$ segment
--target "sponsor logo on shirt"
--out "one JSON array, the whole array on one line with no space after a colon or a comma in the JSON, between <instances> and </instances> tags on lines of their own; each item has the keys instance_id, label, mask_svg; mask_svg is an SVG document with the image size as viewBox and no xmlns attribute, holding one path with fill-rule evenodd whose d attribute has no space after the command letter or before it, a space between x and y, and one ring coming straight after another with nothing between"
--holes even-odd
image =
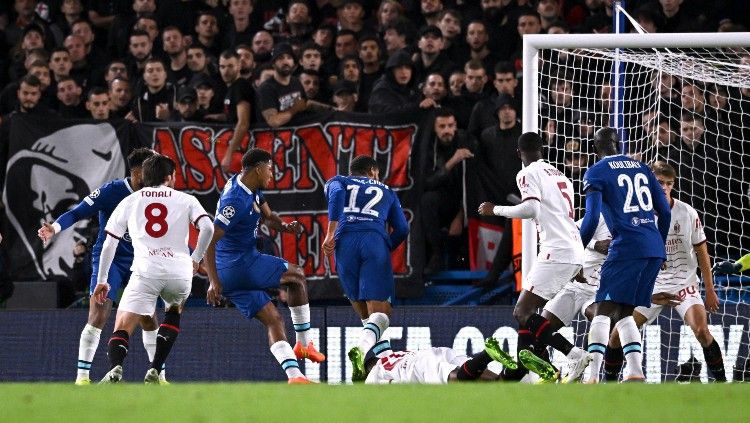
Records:
<instances>
[{"instance_id":1,"label":"sponsor logo on shirt","mask_svg":"<svg viewBox=\"0 0 750 423\"><path fill-rule=\"evenodd\" d=\"M233 206L226 206L222 209L221 213L225 218L230 219L235 215L235 210Z\"/></svg>"},{"instance_id":2,"label":"sponsor logo on shirt","mask_svg":"<svg viewBox=\"0 0 750 423\"><path fill-rule=\"evenodd\" d=\"M642 224L654 223L656 221L652 220L654 219L633 217L631 220L631 224L634 226L638 226Z\"/></svg>"}]
</instances>

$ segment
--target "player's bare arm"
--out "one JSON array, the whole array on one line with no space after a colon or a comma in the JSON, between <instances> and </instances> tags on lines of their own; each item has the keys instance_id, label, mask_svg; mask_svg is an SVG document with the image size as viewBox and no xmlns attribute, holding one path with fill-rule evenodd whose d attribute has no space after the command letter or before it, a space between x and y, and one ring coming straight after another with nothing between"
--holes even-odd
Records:
<instances>
[{"instance_id":1,"label":"player's bare arm","mask_svg":"<svg viewBox=\"0 0 750 423\"><path fill-rule=\"evenodd\" d=\"M214 224L214 232L212 238L206 251L204 262L209 281L209 286L206 298L207 304L217 306L221 302L222 296L222 286L216 268L216 244L224 235L224 230L218 226Z\"/></svg>"},{"instance_id":2,"label":"player's bare arm","mask_svg":"<svg viewBox=\"0 0 750 423\"><path fill-rule=\"evenodd\" d=\"M490 202L483 202L479 207L478 211L480 215L485 216L494 216L494 214L493 210L495 206L496 205Z\"/></svg>"},{"instance_id":3,"label":"player's bare arm","mask_svg":"<svg viewBox=\"0 0 750 423\"><path fill-rule=\"evenodd\" d=\"M249 130L251 107L249 102L245 101L242 101L237 104L237 122L235 126L233 135L228 148L222 160L221 165L223 171L228 171L231 163L233 153L239 149L242 140Z\"/></svg>"},{"instance_id":4,"label":"player's bare arm","mask_svg":"<svg viewBox=\"0 0 750 423\"><path fill-rule=\"evenodd\" d=\"M42 241L45 246L49 241L57 232L54 226L48 222L44 222L39 229L37 234Z\"/></svg>"},{"instance_id":5,"label":"player's bare arm","mask_svg":"<svg viewBox=\"0 0 750 423\"><path fill-rule=\"evenodd\" d=\"M714 312L718 311L719 305L719 300L714 287L711 266L711 261L708 252L707 246L705 242L694 246L702 279L705 287L705 307L710 312Z\"/></svg>"},{"instance_id":6,"label":"player's bare arm","mask_svg":"<svg viewBox=\"0 0 750 423\"><path fill-rule=\"evenodd\" d=\"M302 232L302 226L298 221L294 221L287 223L282 220L277 214L270 209L267 202L266 202L261 205L261 210L263 217L264 223L272 229L282 232L294 233L297 234Z\"/></svg>"},{"instance_id":7,"label":"player's bare arm","mask_svg":"<svg viewBox=\"0 0 750 423\"><path fill-rule=\"evenodd\" d=\"M329 221L326 235L322 245L323 250L326 256L331 257L333 256L335 249L335 233L338 227L338 221Z\"/></svg>"},{"instance_id":8,"label":"player's bare arm","mask_svg":"<svg viewBox=\"0 0 750 423\"><path fill-rule=\"evenodd\" d=\"M651 298L651 302L654 304L667 306L672 307L679 305L682 301L677 295L664 292L660 292L658 293L654 293Z\"/></svg>"}]
</instances>

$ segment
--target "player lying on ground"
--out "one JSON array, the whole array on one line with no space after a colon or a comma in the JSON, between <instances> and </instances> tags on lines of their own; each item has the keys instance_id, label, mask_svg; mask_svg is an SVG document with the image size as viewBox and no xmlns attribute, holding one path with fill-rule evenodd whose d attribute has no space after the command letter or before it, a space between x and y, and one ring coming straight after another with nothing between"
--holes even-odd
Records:
<instances>
[{"instance_id":1,"label":"player lying on ground","mask_svg":"<svg viewBox=\"0 0 750 423\"><path fill-rule=\"evenodd\" d=\"M114 209L124 198L141 188L142 176L142 165L145 160L155 154L152 149L141 148L132 151L127 158L130 173L129 177L108 182L95 190L75 207L59 217L52 224L45 222L38 231L38 235L45 245L53 239L54 235L72 226L81 220L90 218L98 214L99 228L97 239L92 250L92 271L89 292L93 293L98 277L102 247L106 237L105 226ZM118 245L107 281L111 287L108 296L101 305L96 301L90 301L89 306L88 320L80 335L77 369L76 385L90 385L90 370L99 342L102 330L111 312L113 304L120 290L130 277L133 258L133 246L127 233ZM143 329L142 338L149 360L153 361L157 340L158 321L155 316L142 316L140 323ZM163 370L160 376L165 381L165 375Z\"/></svg>"},{"instance_id":2,"label":"player lying on ground","mask_svg":"<svg viewBox=\"0 0 750 423\"><path fill-rule=\"evenodd\" d=\"M488 365L494 360L510 368L517 368L516 364L512 357L503 350L495 338L488 338L485 342L485 349L470 358L464 355L458 355L454 349L441 347L415 351L381 351L379 358L373 350L369 351L365 359L365 366L366 384L412 383L419 384L441 384L465 381L473 381L478 379L497 380L499 376L486 369Z\"/></svg>"},{"instance_id":3,"label":"player lying on ground","mask_svg":"<svg viewBox=\"0 0 750 423\"><path fill-rule=\"evenodd\" d=\"M210 218L196 198L188 194L174 190L176 164L168 157L156 154L143 163L143 189L128 196L116 207L106 225L107 236L101 252L101 266L93 296L97 302L104 303L111 288L107 282L109 270L119 242L127 231L130 235L134 249L133 272L130 282L125 289L117 311L114 330L108 344L108 355L111 368L100 383L116 383L121 380L123 372L122 364L128 352L129 338L142 316L150 316L154 314L158 296L164 301L166 311L164 321L158 330L155 355L144 380L148 384L159 384L159 373L180 331L180 312L191 291L193 275L197 270L213 233L213 226ZM195 250L190 254L188 244L189 224L195 225L200 231Z\"/></svg>"},{"instance_id":4,"label":"player lying on ground","mask_svg":"<svg viewBox=\"0 0 750 423\"><path fill-rule=\"evenodd\" d=\"M720 303L714 288L705 233L697 211L688 204L673 198L671 194L676 180L676 172L672 166L662 161L657 161L650 166L662 188L671 207L671 224L666 244L667 259L657 276L654 291L677 295L681 303L673 305L684 322L688 324L702 347L707 367L716 381L727 381L720 347L708 329L707 312L716 312ZM637 306L632 314L639 328L654 321L662 311L663 305L651 304L650 307ZM609 341L610 348L606 351L613 357L605 356L605 362L615 363L622 360L622 350L617 330L614 330ZM706 301L705 306L700 294L699 280L695 271L699 267L705 288ZM591 382L598 382L598 372L592 372Z\"/></svg>"},{"instance_id":5,"label":"player lying on ground","mask_svg":"<svg viewBox=\"0 0 750 423\"><path fill-rule=\"evenodd\" d=\"M636 306L649 306L657 273L665 259L665 245L671 217L671 211L665 195L654 175L646 164L618 153L619 141L616 131L611 128L602 128L594 135L594 145L599 161L587 170L583 179L586 198L586 213L581 224L581 237L585 246L590 242L596 229L601 212L613 237L608 251L608 255L601 268L599 288L596 295L597 311L589 329L589 349L592 353L592 373L598 374L609 337L612 321L618 330L627 363L624 380L644 381L642 366L641 335L631 313ZM657 223L656 214L660 217Z\"/></svg>"},{"instance_id":6,"label":"player lying on ground","mask_svg":"<svg viewBox=\"0 0 750 423\"><path fill-rule=\"evenodd\" d=\"M583 247L575 222L572 201L573 195L572 182L557 169L542 159L543 142L538 134L529 132L521 135L518 140L518 153L525 167L516 176L518 188L522 195L522 202L514 206L497 206L488 202L480 204L479 213L485 216L497 215L512 218L533 219L539 231L540 249L538 257L524 283L513 314L518 323L518 356L524 368L514 372L505 372L503 376L506 380L523 378L526 369L534 371L547 381L555 380L560 375L549 363L544 360L524 362L524 357L533 358L537 355L520 352L534 348L539 355L549 345L565 354L568 359L567 371L563 381L576 380L585 369L590 359L587 352L575 346L550 327L550 322L536 311L542 307L560 291L582 269Z\"/></svg>"},{"instance_id":7,"label":"player lying on ground","mask_svg":"<svg viewBox=\"0 0 750 423\"><path fill-rule=\"evenodd\" d=\"M395 286L390 253L405 240L409 231L408 225L396 194L386 185L378 181L379 171L377 162L369 156L357 156L350 163L350 176L336 176L327 182L325 191L328 200L329 222L326 237L321 247L329 258L335 253L335 265L344 292L362 321L363 326L357 345L347 353L353 367L352 381L363 381L365 377L364 368L364 356L372 347L376 355L383 351L390 350L390 342L383 335L389 326L391 310L391 301L395 294ZM393 229L389 235L387 224Z\"/></svg>"},{"instance_id":8,"label":"player lying on ground","mask_svg":"<svg viewBox=\"0 0 750 423\"><path fill-rule=\"evenodd\" d=\"M218 203L213 235L207 251L205 264L210 284L207 293L207 303L218 306L223 295L228 298L247 319L257 318L266 327L271 351L287 375L290 383L311 383L300 371L298 360L306 358L318 363L325 360L325 356L316 350L310 337L310 311L307 293L307 283L301 268L280 258L258 252L256 233L261 219L272 229L296 234L303 230L298 222L285 223L271 210L262 193L270 184L273 177L271 153L260 149L250 149L242 157L242 172L228 180ZM296 344L293 350L287 341L284 322L266 289L286 287L289 308L296 335Z\"/></svg>"}]
</instances>

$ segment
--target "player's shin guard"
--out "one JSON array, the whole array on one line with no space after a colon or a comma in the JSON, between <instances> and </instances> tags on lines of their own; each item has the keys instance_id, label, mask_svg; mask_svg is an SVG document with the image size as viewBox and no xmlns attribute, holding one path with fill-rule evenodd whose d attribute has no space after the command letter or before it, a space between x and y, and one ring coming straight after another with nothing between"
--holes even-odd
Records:
<instances>
[{"instance_id":1,"label":"player's shin guard","mask_svg":"<svg viewBox=\"0 0 750 423\"><path fill-rule=\"evenodd\" d=\"M641 335L635 322L631 315L622 319L615 324L615 327L618 331L626 364L623 374L623 381L635 379L643 379L644 377L642 366L642 358Z\"/></svg>"},{"instance_id":2,"label":"player's shin guard","mask_svg":"<svg viewBox=\"0 0 750 423\"><path fill-rule=\"evenodd\" d=\"M359 347L363 354L366 354L380 339L383 334L389 326L389 319L387 315L383 313L377 312L371 314L366 325L362 329L357 346Z\"/></svg>"},{"instance_id":3,"label":"player's shin guard","mask_svg":"<svg viewBox=\"0 0 750 423\"><path fill-rule=\"evenodd\" d=\"M715 338L707 347L703 348L704 355L708 369L717 382L726 382L726 377L723 360L720 348Z\"/></svg>"},{"instance_id":4,"label":"player's shin guard","mask_svg":"<svg viewBox=\"0 0 750 423\"><path fill-rule=\"evenodd\" d=\"M624 358L623 355L623 351L621 347L615 348L607 346L604 355L604 381L617 381L622 367Z\"/></svg>"},{"instance_id":5,"label":"player's shin guard","mask_svg":"<svg viewBox=\"0 0 750 423\"><path fill-rule=\"evenodd\" d=\"M379 358L392 353L392 348L390 343L390 339L384 339L380 338L382 339L376 343L372 348L373 354Z\"/></svg>"},{"instance_id":6,"label":"player's shin guard","mask_svg":"<svg viewBox=\"0 0 750 423\"><path fill-rule=\"evenodd\" d=\"M154 359L150 366L158 371L162 369L169 353L176 340L180 331L179 327L180 323L180 315L177 311L171 310L165 313L164 321L158 329Z\"/></svg>"},{"instance_id":7,"label":"player's shin guard","mask_svg":"<svg viewBox=\"0 0 750 423\"><path fill-rule=\"evenodd\" d=\"M270 346L270 350L286 374L289 379L304 377L299 367L299 364L290 344L286 341L279 341Z\"/></svg>"},{"instance_id":8,"label":"player's shin guard","mask_svg":"<svg viewBox=\"0 0 750 423\"><path fill-rule=\"evenodd\" d=\"M150 331L142 330L142 341L148 357L149 363L153 362L155 351L156 350L157 336L158 329Z\"/></svg>"},{"instance_id":9,"label":"player's shin guard","mask_svg":"<svg viewBox=\"0 0 750 423\"><path fill-rule=\"evenodd\" d=\"M482 351L468 360L462 365L458 367L456 376L458 380L468 381L469 380L475 380L480 377L489 364L493 360L486 351Z\"/></svg>"},{"instance_id":10,"label":"player's shin guard","mask_svg":"<svg viewBox=\"0 0 750 423\"><path fill-rule=\"evenodd\" d=\"M589 331L588 340L588 351L592 357L590 365L590 373L589 383L597 383L599 380L599 375L607 344L609 339L611 320L608 316L600 315L596 315L592 320Z\"/></svg>"},{"instance_id":11,"label":"player's shin guard","mask_svg":"<svg viewBox=\"0 0 750 423\"><path fill-rule=\"evenodd\" d=\"M309 304L303 304L305 305L290 307L291 317L296 336L296 341L300 343L304 346L308 345L311 326L310 321L310 311Z\"/></svg>"},{"instance_id":12,"label":"player's shin guard","mask_svg":"<svg viewBox=\"0 0 750 423\"><path fill-rule=\"evenodd\" d=\"M129 335L127 331L123 330L118 330L113 333L108 343L108 355L110 363L110 369L122 364L128 352L129 342Z\"/></svg>"},{"instance_id":13,"label":"player's shin guard","mask_svg":"<svg viewBox=\"0 0 750 423\"><path fill-rule=\"evenodd\" d=\"M573 345L564 337L560 334L553 331L548 320L542 316L534 312L527 320L527 326L536 339L547 345L552 347L566 355L568 355L573 348Z\"/></svg>"},{"instance_id":14,"label":"player's shin guard","mask_svg":"<svg viewBox=\"0 0 750 423\"><path fill-rule=\"evenodd\" d=\"M79 344L77 379L89 379L91 364L100 340L101 330L87 323L81 333Z\"/></svg>"}]
</instances>

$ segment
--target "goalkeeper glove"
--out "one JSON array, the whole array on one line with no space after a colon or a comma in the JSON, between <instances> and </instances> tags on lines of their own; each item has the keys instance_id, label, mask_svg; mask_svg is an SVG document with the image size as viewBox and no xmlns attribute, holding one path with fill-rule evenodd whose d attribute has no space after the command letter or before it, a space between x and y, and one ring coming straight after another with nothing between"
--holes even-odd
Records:
<instances>
[{"instance_id":1,"label":"goalkeeper glove","mask_svg":"<svg viewBox=\"0 0 750 423\"><path fill-rule=\"evenodd\" d=\"M730 261L724 261L714 264L713 271L718 274L732 274L739 273L742 268L742 264L738 262Z\"/></svg>"}]
</instances>

